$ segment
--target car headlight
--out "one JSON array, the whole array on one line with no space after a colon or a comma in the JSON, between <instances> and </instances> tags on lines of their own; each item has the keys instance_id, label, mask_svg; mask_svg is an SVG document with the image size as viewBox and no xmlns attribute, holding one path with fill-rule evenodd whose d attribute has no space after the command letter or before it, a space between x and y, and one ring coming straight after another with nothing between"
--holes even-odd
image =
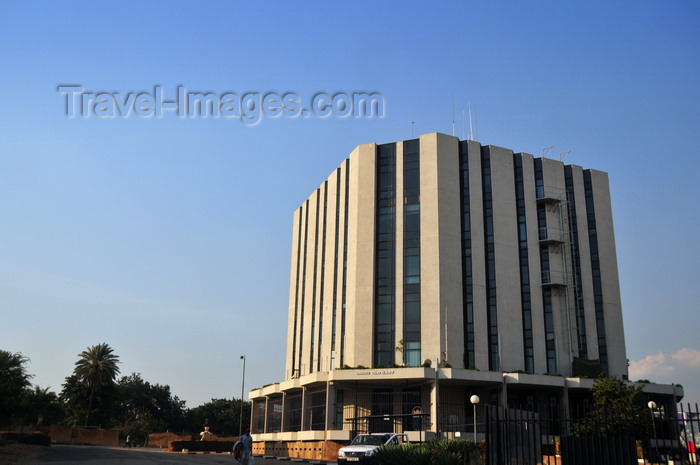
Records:
<instances>
[{"instance_id":1,"label":"car headlight","mask_svg":"<svg viewBox=\"0 0 700 465\"><path fill-rule=\"evenodd\" d=\"M371 456L375 455L376 451L377 450L370 450L365 452L365 456Z\"/></svg>"},{"instance_id":2,"label":"car headlight","mask_svg":"<svg viewBox=\"0 0 700 465\"><path fill-rule=\"evenodd\" d=\"M342 450L341 449L338 453L338 457L345 457L345 452Z\"/></svg>"}]
</instances>

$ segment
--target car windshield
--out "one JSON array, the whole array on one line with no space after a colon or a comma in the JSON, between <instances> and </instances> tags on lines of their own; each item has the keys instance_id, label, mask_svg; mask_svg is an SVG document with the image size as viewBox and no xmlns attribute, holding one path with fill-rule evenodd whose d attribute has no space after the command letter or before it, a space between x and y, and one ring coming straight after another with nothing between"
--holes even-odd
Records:
<instances>
[{"instance_id":1,"label":"car windshield","mask_svg":"<svg viewBox=\"0 0 700 465\"><path fill-rule=\"evenodd\" d=\"M388 439L389 435L357 435L350 445L383 445Z\"/></svg>"}]
</instances>

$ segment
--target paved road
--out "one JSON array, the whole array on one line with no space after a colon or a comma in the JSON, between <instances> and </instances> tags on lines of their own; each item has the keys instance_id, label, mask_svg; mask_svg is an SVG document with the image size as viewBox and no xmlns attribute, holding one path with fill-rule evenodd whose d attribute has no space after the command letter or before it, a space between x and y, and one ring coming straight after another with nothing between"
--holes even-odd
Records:
<instances>
[{"instance_id":1,"label":"paved road","mask_svg":"<svg viewBox=\"0 0 700 465\"><path fill-rule=\"evenodd\" d=\"M220 464L233 465L240 465L230 454L193 454L171 453L156 449L140 448L127 449L96 446L83 446L55 445L37 452L18 463L22 465L41 465L45 464L56 465L154 465ZM290 465L298 462L280 461L273 459L265 459L261 457L254 457L255 465Z\"/></svg>"}]
</instances>

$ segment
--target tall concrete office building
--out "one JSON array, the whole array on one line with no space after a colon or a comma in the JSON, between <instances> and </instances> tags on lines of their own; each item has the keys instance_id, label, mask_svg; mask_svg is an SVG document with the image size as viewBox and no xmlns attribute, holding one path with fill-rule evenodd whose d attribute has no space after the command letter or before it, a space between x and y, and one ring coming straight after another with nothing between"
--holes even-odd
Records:
<instances>
[{"instance_id":1,"label":"tall concrete office building","mask_svg":"<svg viewBox=\"0 0 700 465\"><path fill-rule=\"evenodd\" d=\"M404 417L413 412L424 412L427 423L419 428L434 431L466 431L471 423L469 397L477 393L484 403L563 409L579 397L584 398L598 372L626 380L627 365L608 174L493 146L435 133L404 142L360 145L294 212L285 381L250 392L253 403L253 429L261 440L318 439L346 440L359 429L387 428L357 421L383 417L393 430L416 430ZM655 387L658 394L670 402L679 394L671 387Z\"/></svg>"}]
</instances>

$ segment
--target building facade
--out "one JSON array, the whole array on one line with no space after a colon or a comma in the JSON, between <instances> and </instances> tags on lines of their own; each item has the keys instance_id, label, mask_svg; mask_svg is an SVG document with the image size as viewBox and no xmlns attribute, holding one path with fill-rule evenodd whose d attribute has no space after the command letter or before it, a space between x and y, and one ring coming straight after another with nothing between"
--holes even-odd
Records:
<instances>
[{"instance_id":1,"label":"building facade","mask_svg":"<svg viewBox=\"0 0 700 465\"><path fill-rule=\"evenodd\" d=\"M606 173L435 133L402 142L359 145L294 213L285 381L250 392L253 403L253 430L261 440L324 439L346 440L359 430L467 432L473 419L469 398L475 393L486 403L535 409L564 409L586 393L597 373L627 379L627 367L609 184ZM672 403L679 394L675 387L647 386L666 400Z\"/></svg>"}]
</instances>

